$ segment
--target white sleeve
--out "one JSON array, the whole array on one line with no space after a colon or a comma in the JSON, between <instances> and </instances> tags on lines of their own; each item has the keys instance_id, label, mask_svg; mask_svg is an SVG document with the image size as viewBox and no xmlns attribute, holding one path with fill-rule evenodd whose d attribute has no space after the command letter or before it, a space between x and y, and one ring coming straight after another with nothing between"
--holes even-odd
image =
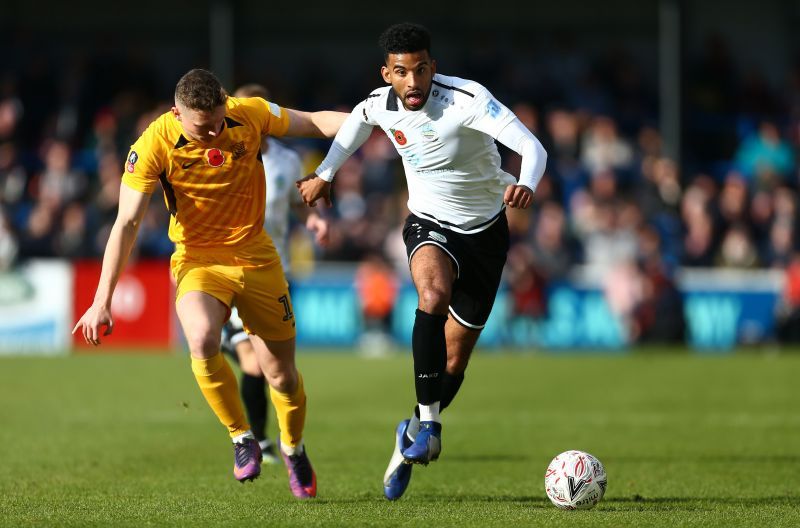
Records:
<instances>
[{"instance_id":1,"label":"white sleeve","mask_svg":"<svg viewBox=\"0 0 800 528\"><path fill-rule=\"evenodd\" d=\"M500 131L496 138L502 144L520 154L522 158L518 185L524 185L534 192L544 173L547 159L547 154L540 142L518 118L514 117L512 121Z\"/></svg>"},{"instance_id":2,"label":"white sleeve","mask_svg":"<svg viewBox=\"0 0 800 528\"><path fill-rule=\"evenodd\" d=\"M365 107L366 101L361 101L345 120L335 137L327 155L314 172L323 180L331 182L336 172L353 153L365 142L370 135L374 125L369 122Z\"/></svg>"},{"instance_id":3,"label":"white sleeve","mask_svg":"<svg viewBox=\"0 0 800 528\"><path fill-rule=\"evenodd\" d=\"M517 117L505 106L493 97L489 91L480 85L477 85L478 89L473 99L466 109L466 114L462 122L463 126L482 132L496 139L501 130L513 120Z\"/></svg>"}]
</instances>

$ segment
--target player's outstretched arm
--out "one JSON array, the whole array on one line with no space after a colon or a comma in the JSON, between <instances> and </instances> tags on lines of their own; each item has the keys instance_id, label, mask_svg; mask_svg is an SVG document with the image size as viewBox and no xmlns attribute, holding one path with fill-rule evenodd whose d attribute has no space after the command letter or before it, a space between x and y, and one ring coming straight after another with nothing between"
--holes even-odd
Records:
<instances>
[{"instance_id":1,"label":"player's outstretched arm","mask_svg":"<svg viewBox=\"0 0 800 528\"><path fill-rule=\"evenodd\" d=\"M332 138L336 135L345 120L349 114L343 112L329 111L306 112L285 108L289 116L289 125L285 134L288 136Z\"/></svg>"},{"instance_id":2,"label":"player's outstretched arm","mask_svg":"<svg viewBox=\"0 0 800 528\"><path fill-rule=\"evenodd\" d=\"M112 333L113 325L110 309L114 289L136 239L138 230L150 199L150 195L132 189L125 184L121 184L118 214L110 234L104 254L101 274L93 303L79 320L73 329L73 335L80 328L82 334L87 343L95 345L100 344L100 328L105 327L104 336Z\"/></svg>"},{"instance_id":3,"label":"player's outstretched arm","mask_svg":"<svg viewBox=\"0 0 800 528\"><path fill-rule=\"evenodd\" d=\"M325 158L313 173L300 182L307 181L312 182L302 186L315 190L319 190L327 194L326 204L330 205L330 188L324 186L322 182L317 182L314 177L328 183L332 182L335 174L350 156L369 138L374 126L361 118L362 115L367 116L364 107L365 102L361 101L347 117L337 133ZM309 200L307 195L301 190L305 203L313 206L314 199ZM297 187L302 189L301 185Z\"/></svg>"}]
</instances>

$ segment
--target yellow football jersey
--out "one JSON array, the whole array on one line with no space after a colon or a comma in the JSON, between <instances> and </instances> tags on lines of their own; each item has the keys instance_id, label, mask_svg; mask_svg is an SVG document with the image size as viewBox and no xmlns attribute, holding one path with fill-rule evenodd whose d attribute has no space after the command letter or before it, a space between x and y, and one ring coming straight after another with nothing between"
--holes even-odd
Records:
<instances>
[{"instance_id":1,"label":"yellow football jersey","mask_svg":"<svg viewBox=\"0 0 800 528\"><path fill-rule=\"evenodd\" d=\"M282 136L290 124L286 110L261 98L240 98L228 97L223 132L211 142L202 144L185 138L180 122L171 112L163 114L153 122L131 148L123 174L123 183L138 191L151 194L160 181L171 217L169 229L170 239L179 246L205 248L241 245L263 232L266 186L260 150L263 135Z\"/></svg>"}]
</instances>

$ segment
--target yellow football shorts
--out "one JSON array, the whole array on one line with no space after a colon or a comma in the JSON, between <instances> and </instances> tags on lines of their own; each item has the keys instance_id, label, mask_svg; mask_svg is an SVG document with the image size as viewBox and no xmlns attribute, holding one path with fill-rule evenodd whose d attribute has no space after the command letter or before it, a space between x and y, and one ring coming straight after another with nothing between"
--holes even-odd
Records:
<instances>
[{"instance_id":1,"label":"yellow football shorts","mask_svg":"<svg viewBox=\"0 0 800 528\"><path fill-rule=\"evenodd\" d=\"M188 291L201 291L213 296L229 307L236 305L246 333L257 335L265 340L283 341L295 337L295 322L287 283L279 257L270 238L264 235L246 243L243 247L231 248L192 248L178 247L171 260L172 273L177 283L176 302Z\"/></svg>"}]
</instances>

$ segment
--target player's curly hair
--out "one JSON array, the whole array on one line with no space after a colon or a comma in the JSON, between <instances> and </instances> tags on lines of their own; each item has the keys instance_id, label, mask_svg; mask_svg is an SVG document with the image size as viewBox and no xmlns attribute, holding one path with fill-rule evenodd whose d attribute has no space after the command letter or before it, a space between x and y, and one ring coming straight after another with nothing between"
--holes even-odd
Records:
<instances>
[{"instance_id":1,"label":"player's curly hair","mask_svg":"<svg viewBox=\"0 0 800 528\"><path fill-rule=\"evenodd\" d=\"M411 23L398 23L387 28L380 36L378 42L384 53L384 59L387 59L389 54L404 53L411 53L421 51L427 51L430 55L431 41L431 37L429 31L423 26Z\"/></svg>"},{"instance_id":2,"label":"player's curly hair","mask_svg":"<svg viewBox=\"0 0 800 528\"><path fill-rule=\"evenodd\" d=\"M183 76L177 83L175 93L175 100L192 110L211 111L226 103L227 95L220 82L212 72L202 69L192 69Z\"/></svg>"}]
</instances>

